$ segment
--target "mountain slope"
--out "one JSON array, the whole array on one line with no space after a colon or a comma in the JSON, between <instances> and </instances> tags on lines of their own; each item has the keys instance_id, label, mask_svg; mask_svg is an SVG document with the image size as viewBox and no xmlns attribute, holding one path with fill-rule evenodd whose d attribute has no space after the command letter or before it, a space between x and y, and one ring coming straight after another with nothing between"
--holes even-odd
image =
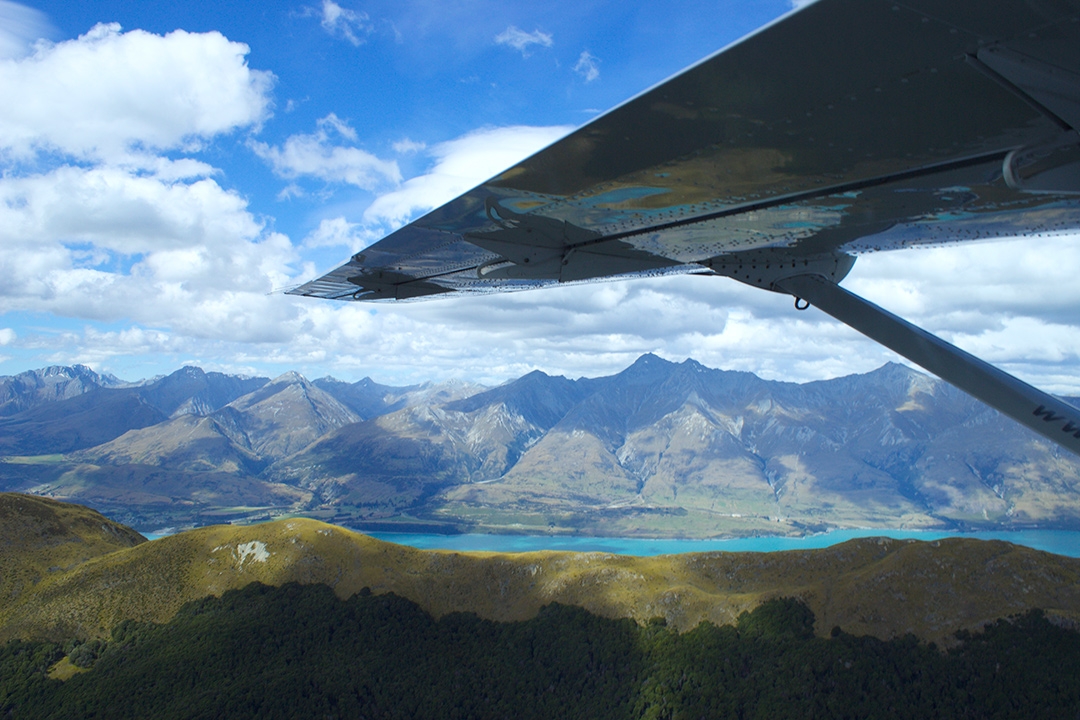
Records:
<instances>
[{"instance_id":1,"label":"mountain slope","mask_svg":"<svg viewBox=\"0 0 1080 720\"><path fill-rule=\"evenodd\" d=\"M68 399L37 405L25 411L0 419L0 455L39 455L65 453L92 447L111 440L130 430L151 426L166 420L168 415L149 402L135 388L111 389L96 388Z\"/></svg>"},{"instance_id":2,"label":"mountain slope","mask_svg":"<svg viewBox=\"0 0 1080 720\"><path fill-rule=\"evenodd\" d=\"M267 384L268 379L263 377L251 378L227 375L215 372L206 373L199 367L186 366L167 376L141 386L140 394L169 417L186 414L207 415L243 396L255 391Z\"/></svg>"},{"instance_id":3,"label":"mountain slope","mask_svg":"<svg viewBox=\"0 0 1080 720\"><path fill-rule=\"evenodd\" d=\"M630 617L642 623L656 616L684 631L704 620L726 625L769 598L796 596L817 615L819 634L838 624L848 632L888 638L910 632L926 640L942 641L961 628L977 628L991 620L1038 607L1074 621L1080 618L1080 561L994 541L946 540L930 543L876 539L855 540L822 550L763 553L700 553L642 558L596 553L537 552L517 554L423 551L383 542L317 521L293 519L243 527L220 526L197 529L93 558L70 570L54 573L0 608L0 637L89 637L104 634L124 619L165 622L186 602L258 581L276 586L291 581L328 584L339 597L349 597L366 587L377 593L396 592L436 616L465 610L495 620L527 619L551 602L578 606L605 617Z\"/></svg>"},{"instance_id":4,"label":"mountain slope","mask_svg":"<svg viewBox=\"0 0 1080 720\"><path fill-rule=\"evenodd\" d=\"M503 527L516 524L571 526L597 534L700 535L722 527L734 533L797 532L828 526L882 526L905 527L1020 525L1051 522L1071 526L1079 522L1080 462L950 386L900 365L890 364L868 374L802 385L764 381L749 374L710 370L693 361L676 364L645 355L621 374L591 381L590 391L496 482L450 488L443 492L441 514Z\"/></svg>"},{"instance_id":5,"label":"mountain slope","mask_svg":"<svg viewBox=\"0 0 1080 720\"><path fill-rule=\"evenodd\" d=\"M115 523L89 508L21 494L0 493L0 565L0 605L7 605L34 591L33 587L47 576L70 569L90 559L145 542L145 538L129 528Z\"/></svg>"},{"instance_id":6,"label":"mountain slope","mask_svg":"<svg viewBox=\"0 0 1080 720\"><path fill-rule=\"evenodd\" d=\"M624 371L609 377L573 380L535 372L486 391L462 382L394 388L365 381L351 385L326 379L312 383L292 372L273 380L230 378L187 368L144 385L90 391L0 418L0 488L90 502L146 529L293 512L368 528L401 522L413 527L504 532L578 532L597 535L710 537L720 535L797 534L837 527L964 528L1080 527L1080 460L936 379L893 363L870 373L799 385L645 355ZM233 398L251 384L258 389Z\"/></svg>"},{"instance_id":7,"label":"mountain slope","mask_svg":"<svg viewBox=\"0 0 1080 720\"><path fill-rule=\"evenodd\" d=\"M240 413L229 406L206 416L183 414L149 427L130 431L111 441L82 452L74 456L87 461L114 465L148 465L195 473L213 471L257 475L267 463L251 449L251 442L244 430L244 421Z\"/></svg>"},{"instance_id":8,"label":"mountain slope","mask_svg":"<svg viewBox=\"0 0 1080 720\"><path fill-rule=\"evenodd\" d=\"M581 396L573 382L536 372L504 386L440 404L420 404L336 430L303 451L276 464L267 473L277 481L302 486L316 491L325 500L369 509L368 514L414 505L446 486L495 480L513 466L527 447L538 440Z\"/></svg>"},{"instance_id":9,"label":"mountain slope","mask_svg":"<svg viewBox=\"0 0 1080 720\"><path fill-rule=\"evenodd\" d=\"M354 413L331 396L295 372L288 372L272 380L257 390L234 400L229 406L237 412L236 416L247 437L253 452L264 458L271 459L287 456L302 449L330 431L359 420Z\"/></svg>"}]
</instances>

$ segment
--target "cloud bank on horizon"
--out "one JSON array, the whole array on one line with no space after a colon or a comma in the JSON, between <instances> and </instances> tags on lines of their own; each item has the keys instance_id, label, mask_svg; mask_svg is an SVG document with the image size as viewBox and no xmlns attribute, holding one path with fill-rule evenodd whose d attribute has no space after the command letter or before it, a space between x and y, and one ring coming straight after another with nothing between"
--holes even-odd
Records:
<instances>
[{"instance_id":1,"label":"cloud bank on horizon","mask_svg":"<svg viewBox=\"0 0 1080 720\"><path fill-rule=\"evenodd\" d=\"M73 8L56 0L25 4L0 2L0 153L0 375L52 364L82 363L134 380L191 363L222 371L273 374L286 370L398 384L454 376L491 384L537 369L576 377L618 371L644 352L798 382L869 370L896 357L817 312L794 313L789 299L715 278L675 277L391 306L324 303L272 292L312 278L359 249L554 141L601 109L618 103L791 8L791 3L688 3L672 9L610 2L559 2L543 7L472 0L444 9L421 3L236 3L232 11L98 0ZM1080 394L1079 240L1063 237L861 257L846 286L1047 390Z\"/></svg>"}]
</instances>

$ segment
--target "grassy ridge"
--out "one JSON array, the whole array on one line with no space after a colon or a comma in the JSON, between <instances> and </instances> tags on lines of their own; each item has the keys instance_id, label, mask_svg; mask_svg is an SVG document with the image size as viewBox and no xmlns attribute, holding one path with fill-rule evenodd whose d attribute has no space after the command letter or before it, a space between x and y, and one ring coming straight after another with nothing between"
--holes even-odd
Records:
<instances>
[{"instance_id":1,"label":"grassy ridge","mask_svg":"<svg viewBox=\"0 0 1080 720\"><path fill-rule=\"evenodd\" d=\"M16 601L44 578L76 567L92 558L145 542L145 538L129 528L111 521L100 514L85 507L34 496L0 493L0 565L0 608Z\"/></svg>"},{"instance_id":2,"label":"grassy ridge","mask_svg":"<svg viewBox=\"0 0 1080 720\"><path fill-rule=\"evenodd\" d=\"M48 573L0 608L0 638L104 637L123 620L166 622L187 602L258 582L277 586L290 582L327 585L342 599L367 587L376 593L395 592L437 617L466 610L488 619L504 621L533 618L549 602L578 606L606 618L632 618L641 623L662 616L674 629L689 630L704 620L723 626L770 598L790 596L801 598L817 617L819 634L837 625L850 633L886 639L911 632L924 640L947 641L954 632L1035 608L1069 621L1080 618L1080 561L995 541L957 539L932 542L862 539L820 550L761 553L699 553L643 558L597 553L539 552L515 554L423 551L387 543L331 525L307 519L287 519L251 526L210 526L99 555L71 568ZM9 566L18 560L3 552Z\"/></svg>"}]
</instances>

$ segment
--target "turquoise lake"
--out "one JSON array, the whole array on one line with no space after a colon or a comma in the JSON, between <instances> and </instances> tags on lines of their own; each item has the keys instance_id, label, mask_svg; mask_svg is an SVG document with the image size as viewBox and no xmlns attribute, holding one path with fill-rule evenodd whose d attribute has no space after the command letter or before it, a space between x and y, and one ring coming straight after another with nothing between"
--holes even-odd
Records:
<instances>
[{"instance_id":1,"label":"turquoise lake","mask_svg":"<svg viewBox=\"0 0 1080 720\"><path fill-rule=\"evenodd\" d=\"M597 552L639 556L716 551L739 552L763 552L825 548L854 538L883 537L929 541L952 537L965 537L984 540L998 539L1044 551L1071 557L1080 557L1080 531L1048 530L992 531L966 533L939 531L916 531L877 529L834 530L804 537L764 537L702 540L668 539L644 539L609 537L472 534L451 535L381 532L365 532L371 536L386 541L422 549L439 549L457 551L524 552L546 550ZM166 531L142 534L151 540L173 534Z\"/></svg>"},{"instance_id":2,"label":"turquoise lake","mask_svg":"<svg viewBox=\"0 0 1080 720\"><path fill-rule=\"evenodd\" d=\"M884 537L930 541L950 537L965 537L979 539L997 539L1065 556L1080 557L1080 531L1042 530L973 532L969 533L872 529L838 530L799 538L783 537L765 537L707 540L647 539L600 537L504 535L482 534L448 535L375 532L366 533L379 539L422 549L440 549L462 551L522 552L542 550L558 550L582 552L601 552L640 556L708 551L755 552L823 548L855 538L868 537Z\"/></svg>"}]
</instances>

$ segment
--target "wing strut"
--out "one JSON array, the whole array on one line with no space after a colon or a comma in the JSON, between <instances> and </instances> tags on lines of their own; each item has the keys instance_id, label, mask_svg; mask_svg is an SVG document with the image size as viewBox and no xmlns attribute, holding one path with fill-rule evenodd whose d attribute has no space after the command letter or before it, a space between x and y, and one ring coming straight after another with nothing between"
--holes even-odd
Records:
<instances>
[{"instance_id":1,"label":"wing strut","mask_svg":"<svg viewBox=\"0 0 1080 720\"><path fill-rule=\"evenodd\" d=\"M773 282L773 287L812 304L831 316L894 351L969 394L1072 452L1080 455L1080 409L1039 390L841 287L821 275L803 274Z\"/></svg>"}]
</instances>

